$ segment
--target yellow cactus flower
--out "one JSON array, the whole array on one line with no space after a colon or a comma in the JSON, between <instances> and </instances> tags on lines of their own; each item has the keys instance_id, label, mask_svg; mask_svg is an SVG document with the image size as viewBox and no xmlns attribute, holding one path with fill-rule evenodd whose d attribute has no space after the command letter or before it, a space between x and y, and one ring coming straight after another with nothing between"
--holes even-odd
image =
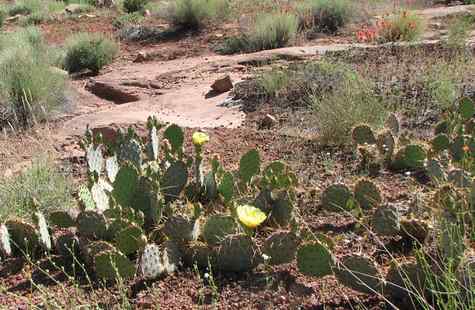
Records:
<instances>
[{"instance_id":1,"label":"yellow cactus flower","mask_svg":"<svg viewBox=\"0 0 475 310\"><path fill-rule=\"evenodd\" d=\"M209 137L206 133L200 132L195 132L192 137L193 144L196 146L201 146L208 142L209 142Z\"/></svg>"},{"instance_id":2,"label":"yellow cactus flower","mask_svg":"<svg viewBox=\"0 0 475 310\"><path fill-rule=\"evenodd\" d=\"M246 227L251 228L255 228L265 221L266 219L266 214L259 209L253 206L247 205L242 205L237 207L237 214L239 219Z\"/></svg>"}]
</instances>

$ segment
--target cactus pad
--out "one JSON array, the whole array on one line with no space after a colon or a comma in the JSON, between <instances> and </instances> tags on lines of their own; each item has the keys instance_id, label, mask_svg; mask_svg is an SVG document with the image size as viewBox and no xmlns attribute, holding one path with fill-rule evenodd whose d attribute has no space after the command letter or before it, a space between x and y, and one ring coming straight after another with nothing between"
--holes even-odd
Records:
<instances>
[{"instance_id":1,"label":"cactus pad","mask_svg":"<svg viewBox=\"0 0 475 310\"><path fill-rule=\"evenodd\" d=\"M354 195L356 200L359 204L361 208L365 209L369 209L377 207L381 204L382 200L381 194L379 189L372 181L365 179L361 179L355 186Z\"/></svg>"},{"instance_id":2,"label":"cactus pad","mask_svg":"<svg viewBox=\"0 0 475 310\"><path fill-rule=\"evenodd\" d=\"M378 150L383 156L386 159L390 159L394 153L395 148L396 144L395 139L393 135L390 130L385 130L378 134L377 138L376 143Z\"/></svg>"},{"instance_id":3,"label":"cactus pad","mask_svg":"<svg viewBox=\"0 0 475 310\"><path fill-rule=\"evenodd\" d=\"M167 139L170 144L172 149L171 150L173 153L178 154L182 152L183 145L184 141L184 133L182 129L177 125L173 124L170 124L165 130L163 134L165 139Z\"/></svg>"},{"instance_id":4,"label":"cactus pad","mask_svg":"<svg viewBox=\"0 0 475 310\"><path fill-rule=\"evenodd\" d=\"M165 197L166 201L172 201L177 199L180 195L187 183L188 175L187 169L185 164L181 161L177 161L172 164L166 171L164 175L161 180L161 188Z\"/></svg>"},{"instance_id":5,"label":"cactus pad","mask_svg":"<svg viewBox=\"0 0 475 310\"><path fill-rule=\"evenodd\" d=\"M302 245L297 252L297 264L299 271L306 275L321 277L332 274L332 267L334 264L334 259L328 248L320 242L315 242Z\"/></svg>"},{"instance_id":6,"label":"cactus pad","mask_svg":"<svg viewBox=\"0 0 475 310\"><path fill-rule=\"evenodd\" d=\"M41 212L38 211L33 214L33 219L37 227L37 232L39 239L38 239L42 247L46 250L51 250L52 246L51 238L46 220L44 216Z\"/></svg>"},{"instance_id":7,"label":"cactus pad","mask_svg":"<svg viewBox=\"0 0 475 310\"><path fill-rule=\"evenodd\" d=\"M263 253L267 255L269 259L270 264L275 265L290 263L295 257L299 243L297 236L291 232L276 232L266 239L263 249Z\"/></svg>"},{"instance_id":8,"label":"cactus pad","mask_svg":"<svg viewBox=\"0 0 475 310\"><path fill-rule=\"evenodd\" d=\"M75 226L75 219L69 212L62 210L57 210L49 213L49 221L51 224L60 228L67 228Z\"/></svg>"},{"instance_id":9,"label":"cactus pad","mask_svg":"<svg viewBox=\"0 0 475 310\"><path fill-rule=\"evenodd\" d=\"M106 173L109 180L109 181L113 183L114 182L120 167L116 156L114 156L106 159Z\"/></svg>"},{"instance_id":10,"label":"cactus pad","mask_svg":"<svg viewBox=\"0 0 475 310\"><path fill-rule=\"evenodd\" d=\"M447 177L443 169L442 170L442 165L437 160L433 159L429 160L428 161L426 167L426 172L427 174L430 178L433 183L438 184L442 183L446 181Z\"/></svg>"},{"instance_id":11,"label":"cactus pad","mask_svg":"<svg viewBox=\"0 0 475 310\"><path fill-rule=\"evenodd\" d=\"M425 270L415 262L405 262L401 264L393 262L387 274L385 291L391 296L396 299L401 299L410 298L412 293L419 294L424 294L426 288L425 281Z\"/></svg>"},{"instance_id":12,"label":"cactus pad","mask_svg":"<svg viewBox=\"0 0 475 310\"><path fill-rule=\"evenodd\" d=\"M353 197L349 189L346 185L342 184L333 184L328 187L325 190L322 194L322 206L328 210L337 212L342 210L346 210L349 200Z\"/></svg>"},{"instance_id":13,"label":"cactus pad","mask_svg":"<svg viewBox=\"0 0 475 310\"><path fill-rule=\"evenodd\" d=\"M387 118L385 122L385 127L389 129L393 135L398 136L400 132L400 123L398 118L396 114L392 113L387 117Z\"/></svg>"},{"instance_id":14,"label":"cactus pad","mask_svg":"<svg viewBox=\"0 0 475 310\"><path fill-rule=\"evenodd\" d=\"M291 187L296 185L297 181L295 175L291 172L290 167L282 162L278 161L274 161L265 168L263 172L263 179L260 183L270 190L284 189L288 189Z\"/></svg>"},{"instance_id":15,"label":"cactus pad","mask_svg":"<svg viewBox=\"0 0 475 310\"><path fill-rule=\"evenodd\" d=\"M407 170L420 169L424 167L424 160L427 158L426 153L423 147L419 145L415 144L409 144L400 149L396 154L395 159L393 163L393 167L397 170Z\"/></svg>"},{"instance_id":16,"label":"cactus pad","mask_svg":"<svg viewBox=\"0 0 475 310\"><path fill-rule=\"evenodd\" d=\"M217 262L217 256L216 252L214 248L205 243L199 242L190 242L184 249L183 258L186 265L190 267L194 266L195 264L200 268L205 268L210 265L215 266Z\"/></svg>"},{"instance_id":17,"label":"cactus pad","mask_svg":"<svg viewBox=\"0 0 475 310\"><path fill-rule=\"evenodd\" d=\"M130 207L135 193L137 189L139 175L137 169L131 165L127 165L122 166L119 171L113 184L113 188L112 195L118 204L123 207Z\"/></svg>"},{"instance_id":18,"label":"cactus pad","mask_svg":"<svg viewBox=\"0 0 475 310\"><path fill-rule=\"evenodd\" d=\"M34 227L30 224L19 220L8 220L5 224L8 230L10 237L11 244L13 249L17 249L19 252L19 254L32 254L36 250L39 245L39 239Z\"/></svg>"},{"instance_id":19,"label":"cactus pad","mask_svg":"<svg viewBox=\"0 0 475 310\"><path fill-rule=\"evenodd\" d=\"M147 240L142 229L134 224L129 224L128 226L123 228L115 237L115 243L117 247L123 254L128 255L133 253L146 245Z\"/></svg>"},{"instance_id":20,"label":"cactus pad","mask_svg":"<svg viewBox=\"0 0 475 310\"><path fill-rule=\"evenodd\" d=\"M294 218L294 207L292 202L290 198L286 193L281 193L278 198L272 201L272 209L270 217L271 221L275 224L282 227L287 227L291 223Z\"/></svg>"},{"instance_id":21,"label":"cactus pad","mask_svg":"<svg viewBox=\"0 0 475 310\"><path fill-rule=\"evenodd\" d=\"M452 141L449 147L449 151L451 156L454 161L458 162L462 160L463 160L465 154L464 150L465 142L465 137L463 136L456 136Z\"/></svg>"},{"instance_id":22,"label":"cactus pad","mask_svg":"<svg viewBox=\"0 0 475 310\"><path fill-rule=\"evenodd\" d=\"M226 172L223 176L220 183L219 182L218 191L221 196L222 196L225 203L230 202L234 194L234 179L233 175L229 172Z\"/></svg>"},{"instance_id":23,"label":"cactus pad","mask_svg":"<svg viewBox=\"0 0 475 310\"><path fill-rule=\"evenodd\" d=\"M240 160L239 169L239 175L241 179L244 183L250 183L252 177L258 174L260 170L260 163L261 163L259 154L257 150L253 149L242 156Z\"/></svg>"},{"instance_id":24,"label":"cactus pad","mask_svg":"<svg viewBox=\"0 0 475 310\"><path fill-rule=\"evenodd\" d=\"M200 233L200 224L199 220L192 220L182 216L177 215L169 218L165 223L163 231L166 236L172 240L183 242L196 241Z\"/></svg>"},{"instance_id":25,"label":"cactus pad","mask_svg":"<svg viewBox=\"0 0 475 310\"><path fill-rule=\"evenodd\" d=\"M77 256L79 252L79 240L75 235L74 233L70 232L65 232L67 233L62 233L56 236L55 237L55 248L57 253L62 256L71 258Z\"/></svg>"},{"instance_id":26,"label":"cactus pad","mask_svg":"<svg viewBox=\"0 0 475 310\"><path fill-rule=\"evenodd\" d=\"M141 257L140 263L141 271L143 278L147 280L152 280L157 278L164 273L165 269L162 262L161 256L161 252L159 246L155 244L147 244L144 249L144 251Z\"/></svg>"},{"instance_id":27,"label":"cactus pad","mask_svg":"<svg viewBox=\"0 0 475 310\"><path fill-rule=\"evenodd\" d=\"M224 215L213 215L208 218L203 228L203 237L206 242L211 245L215 245L221 242L226 236L230 235L235 234L238 227L236 222L233 217Z\"/></svg>"},{"instance_id":28,"label":"cactus pad","mask_svg":"<svg viewBox=\"0 0 475 310\"><path fill-rule=\"evenodd\" d=\"M355 126L352 130L352 138L354 145L374 144L376 143L376 139L374 134L373 131L370 126L363 124Z\"/></svg>"},{"instance_id":29,"label":"cactus pad","mask_svg":"<svg viewBox=\"0 0 475 310\"><path fill-rule=\"evenodd\" d=\"M96 275L100 278L104 280L111 280L122 279L126 280L132 278L135 274L135 266L126 256L119 252L115 250L110 250L108 251L103 251L96 255L95 256L94 260Z\"/></svg>"},{"instance_id":30,"label":"cactus pad","mask_svg":"<svg viewBox=\"0 0 475 310\"><path fill-rule=\"evenodd\" d=\"M92 266L94 263L94 259L96 255L104 251L116 251L115 247L111 244L107 242L103 241L94 241L90 242L83 238L79 238L79 245L81 256L85 263L86 263L86 267Z\"/></svg>"},{"instance_id":31,"label":"cactus pad","mask_svg":"<svg viewBox=\"0 0 475 310\"><path fill-rule=\"evenodd\" d=\"M449 149L450 143L449 137L446 134L442 133L434 137L431 141L431 147L433 152L438 153L439 153L445 150Z\"/></svg>"},{"instance_id":32,"label":"cactus pad","mask_svg":"<svg viewBox=\"0 0 475 310\"><path fill-rule=\"evenodd\" d=\"M91 194L96 206L97 210L102 213L103 212L109 208L109 197L102 183L94 183L91 189Z\"/></svg>"},{"instance_id":33,"label":"cactus pad","mask_svg":"<svg viewBox=\"0 0 475 310\"><path fill-rule=\"evenodd\" d=\"M401 219L401 232L402 236L408 239L416 239L420 244L424 243L430 232L431 227L426 221L417 219Z\"/></svg>"},{"instance_id":34,"label":"cactus pad","mask_svg":"<svg viewBox=\"0 0 475 310\"><path fill-rule=\"evenodd\" d=\"M376 234L383 236L393 236L398 234L401 228L400 223L400 216L397 207L390 205L379 207L373 215L371 223L371 227Z\"/></svg>"},{"instance_id":35,"label":"cactus pad","mask_svg":"<svg viewBox=\"0 0 475 310\"><path fill-rule=\"evenodd\" d=\"M85 186L81 186L78 191L78 196L79 202L83 210L95 210L96 208L94 200L91 193L87 187Z\"/></svg>"},{"instance_id":36,"label":"cactus pad","mask_svg":"<svg viewBox=\"0 0 475 310\"><path fill-rule=\"evenodd\" d=\"M142 165L142 157L141 146L139 142L135 139L127 139L120 147L118 154L118 161L122 163L127 162L134 164L136 168L140 169Z\"/></svg>"},{"instance_id":37,"label":"cactus pad","mask_svg":"<svg viewBox=\"0 0 475 310\"><path fill-rule=\"evenodd\" d=\"M377 268L376 264L370 258L359 255L347 255L338 264L337 268L335 268L335 275L341 284L360 292L365 293L372 293L377 292L381 289L382 281L381 282L382 277Z\"/></svg>"},{"instance_id":38,"label":"cactus pad","mask_svg":"<svg viewBox=\"0 0 475 310\"><path fill-rule=\"evenodd\" d=\"M459 102L457 111L461 118L465 120L471 119L474 116L475 112L475 106L473 102L470 98L466 97L463 97Z\"/></svg>"},{"instance_id":39,"label":"cactus pad","mask_svg":"<svg viewBox=\"0 0 475 310\"><path fill-rule=\"evenodd\" d=\"M220 270L226 272L244 272L252 270L256 265L257 262L256 257L256 248L251 238L245 235L231 235L233 236L228 236L221 242L218 250L216 267Z\"/></svg>"},{"instance_id":40,"label":"cactus pad","mask_svg":"<svg viewBox=\"0 0 475 310\"><path fill-rule=\"evenodd\" d=\"M97 145L96 149L93 144L91 144L86 147L86 156L88 167L90 173L95 173L98 175L100 175L102 171L103 163L104 160L102 152L102 147Z\"/></svg>"},{"instance_id":41,"label":"cactus pad","mask_svg":"<svg viewBox=\"0 0 475 310\"><path fill-rule=\"evenodd\" d=\"M104 216L94 211L83 211L78 215L77 222L77 228L80 235L91 238L103 239L105 237L107 228L106 225L106 221Z\"/></svg>"},{"instance_id":42,"label":"cactus pad","mask_svg":"<svg viewBox=\"0 0 475 310\"><path fill-rule=\"evenodd\" d=\"M158 160L159 154L159 140L156 126L151 126L149 130L148 138L148 142L146 148L147 155L150 160L154 161Z\"/></svg>"},{"instance_id":43,"label":"cactus pad","mask_svg":"<svg viewBox=\"0 0 475 310\"><path fill-rule=\"evenodd\" d=\"M0 224L0 253L4 255L5 256L10 256L12 253L12 247L10 241L10 234L9 234L7 226L4 224Z\"/></svg>"},{"instance_id":44,"label":"cactus pad","mask_svg":"<svg viewBox=\"0 0 475 310\"><path fill-rule=\"evenodd\" d=\"M204 176L203 181L206 197L209 201L215 200L218 194L218 190L215 175L211 170L209 173Z\"/></svg>"}]
</instances>

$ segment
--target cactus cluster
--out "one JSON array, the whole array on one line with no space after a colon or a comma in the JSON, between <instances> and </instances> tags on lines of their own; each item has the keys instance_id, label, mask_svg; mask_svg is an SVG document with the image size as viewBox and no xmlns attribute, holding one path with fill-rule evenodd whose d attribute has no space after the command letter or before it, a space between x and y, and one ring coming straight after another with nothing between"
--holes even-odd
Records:
<instances>
[{"instance_id":1,"label":"cactus cluster","mask_svg":"<svg viewBox=\"0 0 475 310\"><path fill-rule=\"evenodd\" d=\"M423 169L427 154L426 148L422 144L408 143L403 143L404 137L399 137L401 132L398 117L394 114L390 114L385 123L385 128L375 134L372 128L365 124L355 126L352 130L353 143L357 147L361 159L360 164L360 168L367 171L372 176L379 174L381 168L385 167L397 171L418 170Z\"/></svg>"}]
</instances>

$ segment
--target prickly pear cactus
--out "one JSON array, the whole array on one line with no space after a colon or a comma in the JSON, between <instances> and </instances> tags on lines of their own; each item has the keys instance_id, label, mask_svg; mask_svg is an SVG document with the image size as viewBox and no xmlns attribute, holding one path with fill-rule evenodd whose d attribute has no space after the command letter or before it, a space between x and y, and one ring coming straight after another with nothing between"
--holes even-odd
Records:
<instances>
[{"instance_id":1,"label":"prickly pear cactus","mask_svg":"<svg viewBox=\"0 0 475 310\"><path fill-rule=\"evenodd\" d=\"M469 173L462 169L452 169L448 174L447 180L455 186L461 188L467 188L471 187L472 183L473 183L472 178Z\"/></svg>"},{"instance_id":2,"label":"prickly pear cactus","mask_svg":"<svg viewBox=\"0 0 475 310\"><path fill-rule=\"evenodd\" d=\"M95 210L96 206L93 198L91 193L87 187L85 186L81 186L78 191L78 197L80 205L83 210Z\"/></svg>"},{"instance_id":3,"label":"prickly pear cactus","mask_svg":"<svg viewBox=\"0 0 475 310\"><path fill-rule=\"evenodd\" d=\"M177 161L172 164L166 171L160 182L161 188L166 200L171 201L176 200L187 184L188 174L186 166L182 161Z\"/></svg>"},{"instance_id":4,"label":"prickly pear cactus","mask_svg":"<svg viewBox=\"0 0 475 310\"><path fill-rule=\"evenodd\" d=\"M332 267L334 264L334 257L326 246L319 242L314 242L305 244L300 247L297 252L297 264L299 271L306 275L321 277L332 274Z\"/></svg>"},{"instance_id":5,"label":"prickly pear cactus","mask_svg":"<svg viewBox=\"0 0 475 310\"><path fill-rule=\"evenodd\" d=\"M396 145L395 139L392 133L388 130L385 130L378 134L376 141L376 144L379 152L385 159L386 160L390 160L393 156Z\"/></svg>"},{"instance_id":6,"label":"prickly pear cactus","mask_svg":"<svg viewBox=\"0 0 475 310\"><path fill-rule=\"evenodd\" d=\"M388 117L385 122L385 127L389 129L394 136L398 136L400 132L400 123L398 118L396 114L392 113L388 116Z\"/></svg>"},{"instance_id":7,"label":"prickly pear cactus","mask_svg":"<svg viewBox=\"0 0 475 310\"><path fill-rule=\"evenodd\" d=\"M456 136L451 142L449 146L449 152L451 156L453 161L458 162L462 161L466 152L464 150L466 137L462 136Z\"/></svg>"},{"instance_id":8,"label":"prickly pear cactus","mask_svg":"<svg viewBox=\"0 0 475 310\"><path fill-rule=\"evenodd\" d=\"M253 205L258 208L265 213L268 214L272 211L272 207L273 201L271 193L272 192L264 188L257 196L254 201Z\"/></svg>"},{"instance_id":9,"label":"prickly pear cactus","mask_svg":"<svg viewBox=\"0 0 475 310\"><path fill-rule=\"evenodd\" d=\"M366 209L376 208L381 204L382 200L381 194L379 188L371 181L367 179L361 179L355 186L354 193L355 199L359 204L361 208Z\"/></svg>"},{"instance_id":10,"label":"prickly pear cactus","mask_svg":"<svg viewBox=\"0 0 475 310\"><path fill-rule=\"evenodd\" d=\"M107 242L103 241L89 241L86 239L81 237L79 240L79 246L81 257L84 262L86 267L90 267L93 266L95 257L98 254L105 251L116 251L115 247L111 244Z\"/></svg>"},{"instance_id":11,"label":"prickly pear cactus","mask_svg":"<svg viewBox=\"0 0 475 310\"><path fill-rule=\"evenodd\" d=\"M447 178L446 174L441 165L440 162L434 159L432 159L427 161L426 170L427 175L430 177L431 181L435 184L439 184L445 182Z\"/></svg>"},{"instance_id":12,"label":"prickly pear cactus","mask_svg":"<svg viewBox=\"0 0 475 310\"><path fill-rule=\"evenodd\" d=\"M97 175L101 175L102 171L103 165L104 160L102 152L102 146L100 146L100 145L96 147L95 148L93 144L91 144L86 147L86 156L88 167L90 173L96 173Z\"/></svg>"},{"instance_id":13,"label":"prickly pear cactus","mask_svg":"<svg viewBox=\"0 0 475 310\"><path fill-rule=\"evenodd\" d=\"M185 265L192 267L196 264L200 268L205 268L209 266L209 265L214 266L217 264L217 254L215 249L211 246L205 243L200 242L198 241L189 243L184 249L183 258Z\"/></svg>"},{"instance_id":14,"label":"prickly pear cactus","mask_svg":"<svg viewBox=\"0 0 475 310\"><path fill-rule=\"evenodd\" d=\"M260 163L261 163L259 154L257 150L253 149L244 154L241 158L239 166L239 175L242 181L247 184L250 183L251 179L260 172Z\"/></svg>"},{"instance_id":15,"label":"prickly pear cactus","mask_svg":"<svg viewBox=\"0 0 475 310\"><path fill-rule=\"evenodd\" d=\"M238 226L234 218L230 216L222 215L212 215L207 219L205 224L203 228L203 237L206 242L211 245L215 245L220 243L226 236L231 235L236 233Z\"/></svg>"},{"instance_id":16,"label":"prickly pear cactus","mask_svg":"<svg viewBox=\"0 0 475 310\"><path fill-rule=\"evenodd\" d=\"M267 166L263 171L263 177L261 181L261 186L262 186L269 190L278 190L289 189L297 184L297 180L295 176L291 171L290 167L284 163L279 161L274 161Z\"/></svg>"},{"instance_id":17,"label":"prickly pear cactus","mask_svg":"<svg viewBox=\"0 0 475 310\"><path fill-rule=\"evenodd\" d=\"M177 244L173 241L167 240L161 246L162 257L161 257L164 268L165 273L170 274L176 272L179 267L182 263L182 254Z\"/></svg>"},{"instance_id":18,"label":"prickly pear cactus","mask_svg":"<svg viewBox=\"0 0 475 310\"><path fill-rule=\"evenodd\" d=\"M76 222L76 221L75 217L74 219L71 213L63 210L54 210L56 211L51 211L49 214L49 222L54 226L61 228L69 228L75 226Z\"/></svg>"},{"instance_id":19,"label":"prickly pear cactus","mask_svg":"<svg viewBox=\"0 0 475 310\"><path fill-rule=\"evenodd\" d=\"M83 211L78 215L77 220L77 228L80 235L86 237L93 238L102 239L106 236L107 228L105 217L101 214L94 211Z\"/></svg>"},{"instance_id":20,"label":"prickly pear cactus","mask_svg":"<svg viewBox=\"0 0 475 310\"><path fill-rule=\"evenodd\" d=\"M44 216L41 212L37 211L38 212L34 212L32 217L37 228L38 239L41 245L45 250L50 251L52 247L51 237L49 232L48 227L46 220Z\"/></svg>"},{"instance_id":21,"label":"prickly pear cactus","mask_svg":"<svg viewBox=\"0 0 475 310\"><path fill-rule=\"evenodd\" d=\"M352 196L351 192L347 186L343 184L333 184L326 188L326 189L322 194L322 206L326 209L330 211L338 212L343 210L347 210L348 203Z\"/></svg>"},{"instance_id":22,"label":"prickly pear cactus","mask_svg":"<svg viewBox=\"0 0 475 310\"><path fill-rule=\"evenodd\" d=\"M149 130L148 138L148 142L146 146L146 150L149 160L154 161L158 160L159 154L159 148L160 148L158 135L157 132L157 127L155 126L151 126Z\"/></svg>"},{"instance_id":23,"label":"prickly pear cactus","mask_svg":"<svg viewBox=\"0 0 475 310\"><path fill-rule=\"evenodd\" d=\"M272 202L272 206L270 218L271 222L281 227L287 227L291 223L294 218L294 207L291 199L287 193L283 192L278 195Z\"/></svg>"},{"instance_id":24,"label":"prickly pear cactus","mask_svg":"<svg viewBox=\"0 0 475 310\"><path fill-rule=\"evenodd\" d=\"M411 239L415 240L421 244L423 244L431 231L431 227L429 223L423 220L417 219L401 219L400 223L401 225L401 230L400 232L403 237L407 239Z\"/></svg>"},{"instance_id":25,"label":"prickly pear cactus","mask_svg":"<svg viewBox=\"0 0 475 310\"><path fill-rule=\"evenodd\" d=\"M106 159L106 173L108 178L112 183L114 182L120 167L118 161L117 156L113 156Z\"/></svg>"},{"instance_id":26,"label":"prickly pear cactus","mask_svg":"<svg viewBox=\"0 0 475 310\"><path fill-rule=\"evenodd\" d=\"M441 133L434 137L431 141L431 148L433 152L437 154L445 150L449 149L450 144L450 140L448 136L445 134Z\"/></svg>"},{"instance_id":27,"label":"prickly pear cactus","mask_svg":"<svg viewBox=\"0 0 475 310\"><path fill-rule=\"evenodd\" d=\"M264 245L263 250L263 254L268 255L269 263L273 265L277 265L284 264L292 262L296 255L297 249L299 244L299 240L297 236L292 232L276 232L266 239Z\"/></svg>"},{"instance_id":28,"label":"prickly pear cactus","mask_svg":"<svg viewBox=\"0 0 475 310\"><path fill-rule=\"evenodd\" d=\"M379 292L382 287L382 276L378 270L376 264L368 257L360 255L348 255L341 259L334 271L336 277L340 283L359 292L366 293L372 293Z\"/></svg>"},{"instance_id":29,"label":"prickly pear cactus","mask_svg":"<svg viewBox=\"0 0 475 310\"><path fill-rule=\"evenodd\" d=\"M144 279L148 280L152 280L157 278L165 272L164 266L162 262L160 249L158 245L152 243L146 245L140 261L141 273Z\"/></svg>"},{"instance_id":30,"label":"prickly pear cactus","mask_svg":"<svg viewBox=\"0 0 475 310\"><path fill-rule=\"evenodd\" d=\"M365 124L355 126L352 130L352 138L354 145L374 144L376 143L376 139L373 131L370 126L369 126Z\"/></svg>"},{"instance_id":31,"label":"prickly pear cactus","mask_svg":"<svg viewBox=\"0 0 475 310\"><path fill-rule=\"evenodd\" d=\"M251 270L257 265L257 249L250 237L243 235L231 235L233 236L228 236L220 243L217 256L217 262L216 267L220 270L226 272L246 272Z\"/></svg>"},{"instance_id":32,"label":"prickly pear cactus","mask_svg":"<svg viewBox=\"0 0 475 310\"><path fill-rule=\"evenodd\" d=\"M234 178L232 174L230 172L226 172L223 176L218 186L218 190L219 194L223 197L224 202L227 203L231 201L233 197L234 193Z\"/></svg>"},{"instance_id":33,"label":"prickly pear cactus","mask_svg":"<svg viewBox=\"0 0 475 310\"><path fill-rule=\"evenodd\" d=\"M392 297L392 298L401 300L406 298L410 298L410 294L414 293L420 296L423 296L426 286L425 282L426 280L426 273L422 267L415 262L405 262L399 263L393 261L386 277L386 282L385 293Z\"/></svg>"},{"instance_id":34,"label":"prickly pear cactus","mask_svg":"<svg viewBox=\"0 0 475 310\"><path fill-rule=\"evenodd\" d=\"M165 129L164 134L164 138L168 140L171 146L171 149L172 153L177 154L181 153L182 151L184 140L184 132L178 125L172 124Z\"/></svg>"},{"instance_id":35,"label":"prickly pear cactus","mask_svg":"<svg viewBox=\"0 0 475 310\"><path fill-rule=\"evenodd\" d=\"M200 234L200 220L195 220L189 219L183 216L177 215L171 217L166 221L164 226L163 231L166 236L172 240L179 242L186 242L193 241L197 240Z\"/></svg>"},{"instance_id":36,"label":"prickly pear cactus","mask_svg":"<svg viewBox=\"0 0 475 310\"><path fill-rule=\"evenodd\" d=\"M92 187L91 188L91 193L93 200L94 200L97 211L98 211L102 213L103 212L109 208L109 196L106 191L106 190L103 185L104 184L97 182L99 183L94 183Z\"/></svg>"},{"instance_id":37,"label":"prickly pear cactus","mask_svg":"<svg viewBox=\"0 0 475 310\"><path fill-rule=\"evenodd\" d=\"M55 243L54 241L56 252L61 256L69 258L78 257L79 253L79 240L74 233L70 232L62 232L55 236Z\"/></svg>"},{"instance_id":38,"label":"prickly pear cactus","mask_svg":"<svg viewBox=\"0 0 475 310\"><path fill-rule=\"evenodd\" d=\"M401 228L400 223L400 217L399 212L396 206L387 205L377 209L372 218L371 222L371 226L374 232L379 235L384 236L393 236L399 234Z\"/></svg>"},{"instance_id":39,"label":"prickly pear cactus","mask_svg":"<svg viewBox=\"0 0 475 310\"><path fill-rule=\"evenodd\" d=\"M473 102L470 98L466 97L464 97L459 101L457 111L460 117L464 120L468 120L472 118L474 116L475 112L475 106Z\"/></svg>"},{"instance_id":40,"label":"prickly pear cactus","mask_svg":"<svg viewBox=\"0 0 475 310\"><path fill-rule=\"evenodd\" d=\"M100 278L104 280L111 280L122 279L126 280L132 278L135 274L136 269L134 264L123 254L116 250L111 250L107 251L103 251L94 256L94 263L96 275Z\"/></svg>"},{"instance_id":41,"label":"prickly pear cactus","mask_svg":"<svg viewBox=\"0 0 475 310\"><path fill-rule=\"evenodd\" d=\"M203 181L204 188L206 197L209 201L213 201L218 195L218 189L215 175L211 170L209 173L204 176Z\"/></svg>"},{"instance_id":42,"label":"prickly pear cactus","mask_svg":"<svg viewBox=\"0 0 475 310\"><path fill-rule=\"evenodd\" d=\"M139 169L142 165L142 157L141 144L135 139L127 139L120 147L120 148L118 152L118 160L120 163L129 162L136 166L135 167Z\"/></svg>"},{"instance_id":43,"label":"prickly pear cactus","mask_svg":"<svg viewBox=\"0 0 475 310\"><path fill-rule=\"evenodd\" d=\"M5 224L8 230L12 247L15 250L17 250L17 253L21 255L31 255L38 247L40 245L38 236L35 229L31 224L24 222L20 220L8 220Z\"/></svg>"},{"instance_id":44,"label":"prickly pear cactus","mask_svg":"<svg viewBox=\"0 0 475 310\"><path fill-rule=\"evenodd\" d=\"M4 256L8 256L12 255L12 247L10 241L10 234L9 234L7 226L5 224L1 224L0 227L0 253Z\"/></svg>"},{"instance_id":45,"label":"prickly pear cactus","mask_svg":"<svg viewBox=\"0 0 475 310\"><path fill-rule=\"evenodd\" d=\"M139 177L139 173L135 167L129 164L124 164L120 169L116 176L113 186L112 196L120 206L125 207L130 207L132 203L135 193L137 189Z\"/></svg>"},{"instance_id":46,"label":"prickly pear cactus","mask_svg":"<svg viewBox=\"0 0 475 310\"><path fill-rule=\"evenodd\" d=\"M144 247L147 242L147 239L142 229L136 225L132 224L127 225L129 226L123 228L115 237L115 243L117 247L123 254L128 255L134 253L141 248Z\"/></svg>"},{"instance_id":47,"label":"prickly pear cactus","mask_svg":"<svg viewBox=\"0 0 475 310\"><path fill-rule=\"evenodd\" d=\"M409 144L400 149L396 154L392 165L394 169L399 170L407 170L422 169L424 166L424 161L427 157L426 152L422 146L415 144Z\"/></svg>"}]
</instances>

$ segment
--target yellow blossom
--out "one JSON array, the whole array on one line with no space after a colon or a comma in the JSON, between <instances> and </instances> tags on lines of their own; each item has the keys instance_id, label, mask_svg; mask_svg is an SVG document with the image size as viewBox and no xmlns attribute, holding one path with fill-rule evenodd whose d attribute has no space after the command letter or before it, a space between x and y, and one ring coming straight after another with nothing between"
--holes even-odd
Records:
<instances>
[{"instance_id":1,"label":"yellow blossom","mask_svg":"<svg viewBox=\"0 0 475 310\"><path fill-rule=\"evenodd\" d=\"M208 142L209 142L209 137L206 133L200 132L195 132L192 137L193 144L196 146L201 146Z\"/></svg>"},{"instance_id":2,"label":"yellow blossom","mask_svg":"<svg viewBox=\"0 0 475 310\"><path fill-rule=\"evenodd\" d=\"M239 219L246 227L251 228L255 228L260 225L260 224L266 220L266 214L259 209L255 207L248 205L242 205L237 207L237 214Z\"/></svg>"}]
</instances>

